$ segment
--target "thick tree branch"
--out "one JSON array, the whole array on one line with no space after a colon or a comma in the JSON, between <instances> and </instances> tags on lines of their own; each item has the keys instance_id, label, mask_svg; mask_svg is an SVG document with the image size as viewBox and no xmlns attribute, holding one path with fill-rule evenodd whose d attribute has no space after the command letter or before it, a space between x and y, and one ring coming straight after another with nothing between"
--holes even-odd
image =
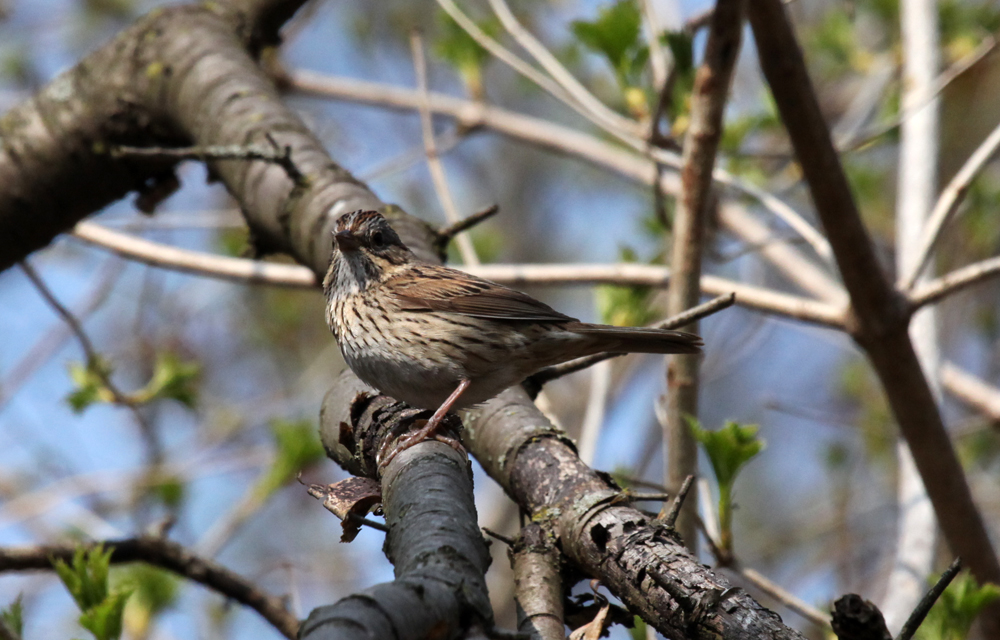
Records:
<instances>
[{"instance_id":1,"label":"thick tree branch","mask_svg":"<svg viewBox=\"0 0 1000 640\"><path fill-rule=\"evenodd\" d=\"M762 66L811 191L815 206L832 245L852 306L850 332L868 354L886 392L897 423L909 445L951 550L965 559L979 581L1000 582L1000 566L943 423L935 401L907 334L907 305L881 269L855 203L822 114L791 25L780 0L756 0L750 5L749 14ZM987 616L991 633L1000 636L1000 615L991 610Z\"/></svg>"},{"instance_id":2,"label":"thick tree branch","mask_svg":"<svg viewBox=\"0 0 1000 640\"><path fill-rule=\"evenodd\" d=\"M280 598L268 595L251 582L209 560L200 557L190 552L181 545L161 537L145 536L141 537L107 541L100 543L107 549L114 549L110 561L115 564L142 562L165 569L198 583L256 611L282 634L291 640L297 639L299 621L285 606ZM26 547L0 548L0 572L11 571L52 570L52 560L71 561L74 553L81 546L88 548L98 543L75 543L71 544L55 544Z\"/></svg>"},{"instance_id":3,"label":"thick tree branch","mask_svg":"<svg viewBox=\"0 0 1000 640\"><path fill-rule=\"evenodd\" d=\"M371 638L414 639L431 636L449 638L467 630L473 624L492 629L492 616L484 574L491 560L478 526L468 459L445 444L432 440L412 446L391 460L382 477L383 508L389 528L384 551L393 563L396 579L352 595L336 603L314 610L303 626L302 640L357 638L367 632ZM430 412L415 411L369 389L347 370L325 397L321 414L321 438L329 456L353 474L376 478L380 470L375 458L385 438L399 437L418 418L428 419ZM449 426L458 421L448 418Z\"/></svg>"}]
</instances>

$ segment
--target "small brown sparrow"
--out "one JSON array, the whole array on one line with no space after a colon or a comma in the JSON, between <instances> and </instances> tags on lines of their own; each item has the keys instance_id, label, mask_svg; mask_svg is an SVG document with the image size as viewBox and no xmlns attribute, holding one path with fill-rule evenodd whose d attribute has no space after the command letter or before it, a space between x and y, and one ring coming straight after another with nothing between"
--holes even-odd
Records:
<instances>
[{"instance_id":1,"label":"small brown sparrow","mask_svg":"<svg viewBox=\"0 0 1000 640\"><path fill-rule=\"evenodd\" d=\"M588 355L606 352L673 354L700 352L701 337L678 331L644 328L628 328L581 323L520 292L451 268L421 261L406 247L384 217L376 211L354 211L337 220L331 264L324 280L327 320L348 365L359 378L385 394L421 409L437 409L425 426L403 439L388 459L379 454L382 466L400 451L431 436L449 410L468 407L487 400L544 367Z\"/></svg>"}]
</instances>

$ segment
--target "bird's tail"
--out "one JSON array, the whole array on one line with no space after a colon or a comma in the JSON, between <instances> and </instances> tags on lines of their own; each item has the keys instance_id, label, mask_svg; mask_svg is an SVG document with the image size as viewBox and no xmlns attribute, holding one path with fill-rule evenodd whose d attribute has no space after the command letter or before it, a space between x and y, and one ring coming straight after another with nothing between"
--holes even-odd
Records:
<instances>
[{"instance_id":1,"label":"bird's tail","mask_svg":"<svg viewBox=\"0 0 1000 640\"><path fill-rule=\"evenodd\" d=\"M635 327L619 327L607 325L580 323L574 323L574 325L566 328L578 334L594 338L599 352L648 353L653 354L700 354L703 341L699 335L673 330Z\"/></svg>"}]
</instances>

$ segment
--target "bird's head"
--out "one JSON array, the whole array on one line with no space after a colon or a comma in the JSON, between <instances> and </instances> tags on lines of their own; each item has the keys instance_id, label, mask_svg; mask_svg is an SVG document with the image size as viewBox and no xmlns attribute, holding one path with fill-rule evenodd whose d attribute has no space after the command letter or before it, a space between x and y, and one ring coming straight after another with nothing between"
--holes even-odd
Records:
<instances>
[{"instance_id":1,"label":"bird's head","mask_svg":"<svg viewBox=\"0 0 1000 640\"><path fill-rule=\"evenodd\" d=\"M333 250L330 268L324 282L324 287L328 297L335 291L359 291L390 276L407 263L413 259L413 254L403 243L383 215L375 211L358 210L341 216L337 221L333 236Z\"/></svg>"}]
</instances>

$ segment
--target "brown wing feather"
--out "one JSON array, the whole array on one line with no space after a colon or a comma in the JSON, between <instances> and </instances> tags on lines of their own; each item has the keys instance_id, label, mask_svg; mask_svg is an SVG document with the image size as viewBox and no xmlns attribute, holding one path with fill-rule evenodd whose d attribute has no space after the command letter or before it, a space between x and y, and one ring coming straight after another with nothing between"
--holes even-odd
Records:
<instances>
[{"instance_id":1,"label":"brown wing feather","mask_svg":"<svg viewBox=\"0 0 1000 640\"><path fill-rule=\"evenodd\" d=\"M385 287L394 293L403 310L418 311L444 311L472 317L500 320L548 322L571 322L576 320L523 293L454 269L432 265L421 264L387 282Z\"/></svg>"}]
</instances>

